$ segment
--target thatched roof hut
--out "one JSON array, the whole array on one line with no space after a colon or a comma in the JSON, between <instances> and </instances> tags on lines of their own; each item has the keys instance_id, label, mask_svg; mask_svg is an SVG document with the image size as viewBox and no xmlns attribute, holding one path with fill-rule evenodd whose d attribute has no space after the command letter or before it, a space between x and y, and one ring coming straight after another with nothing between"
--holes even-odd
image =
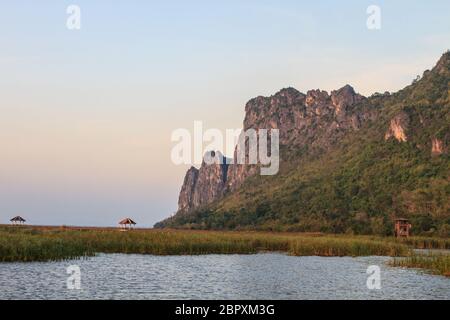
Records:
<instances>
[{"instance_id":1,"label":"thatched roof hut","mask_svg":"<svg viewBox=\"0 0 450 320\"><path fill-rule=\"evenodd\" d=\"M119 226L123 229L131 229L137 223L130 218L125 218L119 222Z\"/></svg>"},{"instance_id":2,"label":"thatched roof hut","mask_svg":"<svg viewBox=\"0 0 450 320\"><path fill-rule=\"evenodd\" d=\"M27 221L25 219L20 216L17 216L13 218L9 221L12 222L14 224L23 224Z\"/></svg>"}]
</instances>

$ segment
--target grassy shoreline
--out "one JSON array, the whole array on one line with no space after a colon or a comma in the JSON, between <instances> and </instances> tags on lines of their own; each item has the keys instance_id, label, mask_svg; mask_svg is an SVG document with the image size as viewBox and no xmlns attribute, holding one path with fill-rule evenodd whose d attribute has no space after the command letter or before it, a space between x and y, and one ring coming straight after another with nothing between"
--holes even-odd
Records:
<instances>
[{"instance_id":1,"label":"grassy shoreline","mask_svg":"<svg viewBox=\"0 0 450 320\"><path fill-rule=\"evenodd\" d=\"M430 273L436 275L442 275L450 278L450 254L414 254L410 256L405 258L396 258L388 264L395 267L411 268L418 269L425 269Z\"/></svg>"},{"instance_id":2,"label":"grassy shoreline","mask_svg":"<svg viewBox=\"0 0 450 320\"><path fill-rule=\"evenodd\" d=\"M216 254L254 254L260 252L282 252L295 256L322 256L326 257L337 256L372 256L408 257L395 262L399 266L406 266L406 261L415 256L412 249L416 248L439 249L450 249L450 239L411 237L413 238L399 240L392 237L362 236L334 235L299 233L252 232L222 231L201 231L146 229L134 230L130 232L124 232L111 228L38 227L22 227L0 226L0 262L22 262L67 260L93 256L98 253L150 254L155 255L193 255ZM440 274L448 273L448 263L438 263L444 268Z\"/></svg>"}]
</instances>

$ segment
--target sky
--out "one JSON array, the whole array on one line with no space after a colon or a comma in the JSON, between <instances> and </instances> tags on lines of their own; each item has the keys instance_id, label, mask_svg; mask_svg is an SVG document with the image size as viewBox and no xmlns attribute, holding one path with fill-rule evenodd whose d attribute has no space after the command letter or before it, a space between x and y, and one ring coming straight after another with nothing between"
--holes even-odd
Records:
<instances>
[{"instance_id":1,"label":"sky","mask_svg":"<svg viewBox=\"0 0 450 320\"><path fill-rule=\"evenodd\" d=\"M202 121L204 128L237 129L242 127L245 103L253 97L271 95L286 87L294 87L303 92L318 88L329 91L350 84L360 93L369 95L375 92L396 91L407 85L419 74L433 66L443 52L450 48L450 1L307 1L229 0L225 1L51 0L1 0L0 5L0 223L7 223L12 216L21 215L31 224L113 226L123 217L132 217L142 227L149 227L176 211L178 194L188 165L175 165L171 160L171 133L180 127L193 131L194 121ZM68 5L78 5L81 11L81 30L69 30L66 25ZM369 16L366 11L371 4L381 8L381 29L368 30L366 23Z\"/></svg>"}]
</instances>

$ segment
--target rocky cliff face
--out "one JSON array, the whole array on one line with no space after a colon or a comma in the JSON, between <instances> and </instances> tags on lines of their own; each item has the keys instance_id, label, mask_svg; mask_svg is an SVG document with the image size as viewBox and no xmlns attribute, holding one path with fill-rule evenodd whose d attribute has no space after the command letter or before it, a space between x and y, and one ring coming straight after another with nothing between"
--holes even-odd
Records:
<instances>
[{"instance_id":1,"label":"rocky cliff face","mask_svg":"<svg viewBox=\"0 0 450 320\"><path fill-rule=\"evenodd\" d=\"M188 212L192 208L194 208L194 199L195 189L199 174L199 170L192 166L187 172L179 195L178 206L178 212Z\"/></svg>"},{"instance_id":2,"label":"rocky cliff face","mask_svg":"<svg viewBox=\"0 0 450 320\"><path fill-rule=\"evenodd\" d=\"M271 97L259 97L248 102L245 109L244 130L251 129L280 129L280 144L293 146L327 140L331 143L339 138L339 133L349 129L358 129L360 122L371 116L354 107L366 98L356 93L351 86L347 85L329 94L325 91L317 90L312 90L304 94L292 88L284 89Z\"/></svg>"},{"instance_id":3,"label":"rocky cliff face","mask_svg":"<svg viewBox=\"0 0 450 320\"><path fill-rule=\"evenodd\" d=\"M445 151L445 149L443 141L441 139L433 138L432 141L432 155L438 156L443 154Z\"/></svg>"},{"instance_id":4,"label":"rocky cliff face","mask_svg":"<svg viewBox=\"0 0 450 320\"><path fill-rule=\"evenodd\" d=\"M312 90L304 94L292 88L283 89L271 97L258 97L249 101L245 108L246 113L243 125L244 131L250 129L280 129L280 145L295 148L302 145L318 146L325 148L335 143L347 130L358 130L362 123L377 116L375 111L357 107L366 98L356 93L351 86L347 85L340 89L333 91L329 95L326 91ZM210 203L220 198L228 191L233 191L239 188L247 178L258 172L258 165L224 164L218 164L208 165L204 162L200 169L191 168L187 173L180 193L178 211L187 212L191 210ZM237 163L237 151L235 151L234 163Z\"/></svg>"},{"instance_id":5,"label":"rocky cliff face","mask_svg":"<svg viewBox=\"0 0 450 320\"><path fill-rule=\"evenodd\" d=\"M396 116L391 120L389 128L385 135L385 140L389 140L391 138L395 138L397 141L402 142L406 142L408 139L406 132L408 128L409 124L409 118L407 114L403 112Z\"/></svg>"},{"instance_id":6,"label":"rocky cliff face","mask_svg":"<svg viewBox=\"0 0 450 320\"><path fill-rule=\"evenodd\" d=\"M193 209L208 204L222 196L226 191L228 168L227 159L219 152L212 151L205 154L204 160L200 168L191 167L186 174L179 197L178 206L178 212L183 213L188 212ZM207 157L210 161L205 161Z\"/></svg>"}]
</instances>

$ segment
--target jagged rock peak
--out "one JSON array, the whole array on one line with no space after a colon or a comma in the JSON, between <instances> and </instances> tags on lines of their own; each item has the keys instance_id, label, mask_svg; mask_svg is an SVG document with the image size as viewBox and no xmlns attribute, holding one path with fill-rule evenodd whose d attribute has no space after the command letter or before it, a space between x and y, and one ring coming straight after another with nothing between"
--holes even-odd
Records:
<instances>
[{"instance_id":1,"label":"jagged rock peak","mask_svg":"<svg viewBox=\"0 0 450 320\"><path fill-rule=\"evenodd\" d=\"M361 95L356 93L353 87L347 84L343 87L337 90L331 91L331 98L332 102L336 109L336 114L341 114L348 107L365 99L365 97Z\"/></svg>"},{"instance_id":2,"label":"jagged rock peak","mask_svg":"<svg viewBox=\"0 0 450 320\"><path fill-rule=\"evenodd\" d=\"M227 164L229 159L223 155L220 151L208 151L204 154L203 159L202 166L216 164Z\"/></svg>"},{"instance_id":3,"label":"jagged rock peak","mask_svg":"<svg viewBox=\"0 0 450 320\"><path fill-rule=\"evenodd\" d=\"M357 94L356 93L354 89L351 85L347 84L341 88L337 90L333 90L331 93L332 97L334 95L349 95L353 96Z\"/></svg>"},{"instance_id":4,"label":"jagged rock peak","mask_svg":"<svg viewBox=\"0 0 450 320\"><path fill-rule=\"evenodd\" d=\"M253 108L254 109L256 105L260 107L266 105L268 101L270 101L269 105L278 105L282 106L297 103L305 104L307 106L322 104L328 103L333 98L333 104L343 106L347 106L360 101L365 98L365 97L355 92L354 88L348 84L339 89L334 90L329 93L325 90L317 89L308 90L306 94L299 91L292 87L284 88L272 95L267 97L265 96L259 96L248 101L246 105L246 111Z\"/></svg>"},{"instance_id":5,"label":"jagged rock peak","mask_svg":"<svg viewBox=\"0 0 450 320\"><path fill-rule=\"evenodd\" d=\"M248 101L245 107L245 111L249 113L249 110L257 108L262 108L263 106L288 105L297 102L303 102L305 98L305 94L292 87L287 87L268 97L264 96L259 96Z\"/></svg>"},{"instance_id":6,"label":"jagged rock peak","mask_svg":"<svg viewBox=\"0 0 450 320\"><path fill-rule=\"evenodd\" d=\"M292 87L287 87L282 89L273 95L273 97L279 96L283 96L300 95L305 95L296 89Z\"/></svg>"}]
</instances>

